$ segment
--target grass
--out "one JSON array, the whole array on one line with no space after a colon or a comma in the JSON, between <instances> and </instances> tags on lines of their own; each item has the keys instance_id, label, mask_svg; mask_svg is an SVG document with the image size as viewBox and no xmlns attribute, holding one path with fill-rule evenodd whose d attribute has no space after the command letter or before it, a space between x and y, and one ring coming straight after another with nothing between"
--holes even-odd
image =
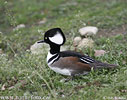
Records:
<instances>
[{"instance_id":1,"label":"grass","mask_svg":"<svg viewBox=\"0 0 127 100\"><path fill-rule=\"evenodd\" d=\"M56 100L60 99L65 100L108 100L112 99L117 98L127 99L127 77L126 79L127 71L127 34L120 33L109 37L105 36L105 33L102 33L103 37L99 37L98 35L94 37L95 45L93 49L81 50L85 53L87 53L94 58L105 62L117 64L120 66L115 70L110 70L93 71L89 74L85 76L77 77L73 80L65 83L60 81L62 79L67 77L56 73L49 69L46 63L46 59L47 51L42 55L33 55L29 50L30 46L36 42L44 37L37 31L41 30L44 32L49 29L55 27L61 27L66 35L67 39L66 45L71 46L72 44L72 33L75 37L79 34L78 29L84 26L83 24L96 26L102 30L111 30L118 29L127 24L127 0L95 0L91 2L90 0L76 0L78 1L70 0L22 0L13 0L9 1L1 0L0 3L0 32L0 48L2 49L2 53L0 55L0 99L6 99L10 96L14 97L18 99L24 99L26 95L27 99L47 99ZM94 49L103 49L109 52L103 56L99 57L93 57ZM25 24L27 27L14 31L13 28L20 24ZM41 25L37 22L46 19L46 23Z\"/></svg>"}]
</instances>

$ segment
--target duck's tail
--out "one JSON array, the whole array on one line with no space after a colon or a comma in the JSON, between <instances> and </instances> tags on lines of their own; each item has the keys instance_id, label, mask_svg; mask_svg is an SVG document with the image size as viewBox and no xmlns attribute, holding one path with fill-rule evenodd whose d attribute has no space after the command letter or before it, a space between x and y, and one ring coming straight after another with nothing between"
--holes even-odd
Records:
<instances>
[{"instance_id":1,"label":"duck's tail","mask_svg":"<svg viewBox=\"0 0 127 100\"><path fill-rule=\"evenodd\" d=\"M113 64L103 63L99 61L94 62L96 63L91 63L91 66L95 69L101 69L105 68L110 69L118 67L118 65Z\"/></svg>"}]
</instances>

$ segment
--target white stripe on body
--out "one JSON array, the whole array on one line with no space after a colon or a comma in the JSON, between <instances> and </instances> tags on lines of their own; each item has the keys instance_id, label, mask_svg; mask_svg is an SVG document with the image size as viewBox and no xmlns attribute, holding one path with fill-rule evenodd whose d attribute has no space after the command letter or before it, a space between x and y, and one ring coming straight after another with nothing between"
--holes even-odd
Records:
<instances>
[{"instance_id":1,"label":"white stripe on body","mask_svg":"<svg viewBox=\"0 0 127 100\"><path fill-rule=\"evenodd\" d=\"M47 57L47 61L49 68L50 68L54 71L61 74L71 76L71 74L72 70L70 69L63 68L65 69L58 68L60 67L58 66L52 66L52 64L59 56L59 55L51 61L48 63L48 60L54 56L58 54L57 53L55 54L51 54L49 51Z\"/></svg>"}]
</instances>

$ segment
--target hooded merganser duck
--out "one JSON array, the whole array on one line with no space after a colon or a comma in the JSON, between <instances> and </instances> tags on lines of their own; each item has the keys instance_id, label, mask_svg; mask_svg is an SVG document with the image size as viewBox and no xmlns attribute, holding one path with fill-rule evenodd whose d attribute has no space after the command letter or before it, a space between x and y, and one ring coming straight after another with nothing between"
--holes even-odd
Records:
<instances>
[{"instance_id":1,"label":"hooded merganser duck","mask_svg":"<svg viewBox=\"0 0 127 100\"><path fill-rule=\"evenodd\" d=\"M44 40L39 41L38 43L46 43L50 45L50 51L48 52L47 59L48 66L54 71L61 74L70 76L83 75L88 74L91 70L92 69L97 70L95 69L110 68L114 68L118 66L113 64L102 63L101 61L96 61L98 60L93 59L87 55L84 55L77 52L71 51L60 51L60 47L65 43L66 39L64 35L64 34L60 28L54 28L52 29L51 29L46 32L45 32L44 36Z\"/></svg>"}]
</instances>

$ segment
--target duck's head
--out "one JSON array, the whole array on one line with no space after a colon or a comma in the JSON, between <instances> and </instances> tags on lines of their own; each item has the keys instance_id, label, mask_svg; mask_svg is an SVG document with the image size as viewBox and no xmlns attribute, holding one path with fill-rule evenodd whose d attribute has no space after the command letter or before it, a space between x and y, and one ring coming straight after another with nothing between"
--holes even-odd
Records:
<instances>
[{"instance_id":1,"label":"duck's head","mask_svg":"<svg viewBox=\"0 0 127 100\"><path fill-rule=\"evenodd\" d=\"M64 44L66 40L65 36L64 35L64 34L60 28L55 28L51 29L46 32L45 32L44 36L44 40L38 41L38 43L46 43L50 45L51 46L52 45L56 45L60 46Z\"/></svg>"}]
</instances>

